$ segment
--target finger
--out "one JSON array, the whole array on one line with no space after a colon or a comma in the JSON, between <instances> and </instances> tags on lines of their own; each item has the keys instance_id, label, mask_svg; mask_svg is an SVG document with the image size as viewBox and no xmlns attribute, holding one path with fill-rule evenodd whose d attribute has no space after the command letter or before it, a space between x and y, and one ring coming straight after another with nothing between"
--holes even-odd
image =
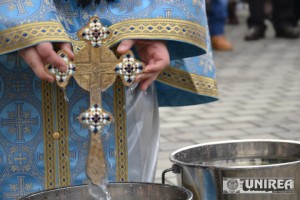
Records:
<instances>
[{"instance_id":1,"label":"finger","mask_svg":"<svg viewBox=\"0 0 300 200\"><path fill-rule=\"evenodd\" d=\"M54 80L54 78L45 70L43 61L41 60L40 56L37 52L35 48L31 47L32 48L23 49L25 50L20 51L20 54L27 64L31 67L34 72L40 79L45 80L49 82L53 82Z\"/></svg>"},{"instance_id":2,"label":"finger","mask_svg":"<svg viewBox=\"0 0 300 200\"><path fill-rule=\"evenodd\" d=\"M155 61L155 63L152 63L150 61L146 67L145 66L144 73L154 73L158 72L158 73L160 72L169 66L169 64L168 60L157 60L159 61Z\"/></svg>"},{"instance_id":3,"label":"finger","mask_svg":"<svg viewBox=\"0 0 300 200\"><path fill-rule=\"evenodd\" d=\"M55 67L61 71L66 71L67 67L66 63L63 60L53 49L53 47L51 43L47 42L39 44L36 47L36 49L41 58L46 61L46 62L51 64Z\"/></svg>"},{"instance_id":4,"label":"finger","mask_svg":"<svg viewBox=\"0 0 300 200\"><path fill-rule=\"evenodd\" d=\"M156 78L158 75L158 73L142 73L144 74L140 74L136 77L134 82L136 82L136 83L144 81L148 79L156 79Z\"/></svg>"},{"instance_id":5,"label":"finger","mask_svg":"<svg viewBox=\"0 0 300 200\"><path fill-rule=\"evenodd\" d=\"M144 91L146 91L151 84L156 80L154 79L147 79L144 81L140 82L140 89Z\"/></svg>"},{"instance_id":6,"label":"finger","mask_svg":"<svg viewBox=\"0 0 300 200\"><path fill-rule=\"evenodd\" d=\"M62 51L66 52L67 55L69 59L73 61L75 57L74 53L73 52L72 47L70 43L59 43L58 45L59 49L64 50Z\"/></svg>"},{"instance_id":7,"label":"finger","mask_svg":"<svg viewBox=\"0 0 300 200\"><path fill-rule=\"evenodd\" d=\"M149 86L155 81L159 73L144 73L146 74L141 74L137 76L135 82L139 82L140 84L140 89L144 91L146 91Z\"/></svg>"},{"instance_id":8,"label":"finger","mask_svg":"<svg viewBox=\"0 0 300 200\"><path fill-rule=\"evenodd\" d=\"M119 54L123 54L127 52L127 51L131 49L131 47L135 44L135 40L123 40L119 45L117 49L117 51Z\"/></svg>"}]
</instances>

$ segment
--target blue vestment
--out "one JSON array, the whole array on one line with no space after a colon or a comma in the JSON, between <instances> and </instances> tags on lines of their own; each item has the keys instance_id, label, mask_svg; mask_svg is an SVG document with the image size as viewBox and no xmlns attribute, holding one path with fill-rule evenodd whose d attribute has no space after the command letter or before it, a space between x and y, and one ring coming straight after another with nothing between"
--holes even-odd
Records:
<instances>
[{"instance_id":1,"label":"blue vestment","mask_svg":"<svg viewBox=\"0 0 300 200\"><path fill-rule=\"evenodd\" d=\"M217 100L217 89L215 77L215 71L207 28L207 22L205 10L205 2L201 0L119 0L109 3L103 2L98 5L90 5L83 9L77 5L75 0L48 0L0 1L0 140L0 199L15 199L30 193L53 188L82 184L86 181L85 168L85 160L87 155L89 136L88 129L80 124L77 117L89 107L89 93L80 87L72 78L66 90L69 102L64 102L64 94L56 85L39 80L29 67L18 55L17 51L44 41L57 42L70 42L78 40L77 33L88 21L93 16L98 16L103 24L110 27L113 35L110 41L110 46L114 47L121 41L125 39L138 39L165 40L171 57L171 65L161 73L156 82L145 92L140 91L137 87L127 88L117 83L102 93L103 108L113 114L115 118L114 122L104 129L102 137L107 163L107 170L109 181L153 181L155 170L158 150L159 128L158 106L178 106L191 105L211 102ZM58 138L54 137L54 133L59 134ZM77 44L73 42L74 48Z\"/></svg>"}]
</instances>

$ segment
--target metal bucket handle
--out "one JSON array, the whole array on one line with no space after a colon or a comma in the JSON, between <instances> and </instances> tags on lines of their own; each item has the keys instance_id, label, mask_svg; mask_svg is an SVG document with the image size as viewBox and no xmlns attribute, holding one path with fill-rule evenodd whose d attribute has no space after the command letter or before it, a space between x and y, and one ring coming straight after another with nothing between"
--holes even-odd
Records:
<instances>
[{"instance_id":1,"label":"metal bucket handle","mask_svg":"<svg viewBox=\"0 0 300 200\"><path fill-rule=\"evenodd\" d=\"M165 184L165 177L166 173L171 172L176 173L174 174L179 174L181 170L181 167L179 165L173 164L171 168L165 169L162 173L162 184Z\"/></svg>"}]
</instances>

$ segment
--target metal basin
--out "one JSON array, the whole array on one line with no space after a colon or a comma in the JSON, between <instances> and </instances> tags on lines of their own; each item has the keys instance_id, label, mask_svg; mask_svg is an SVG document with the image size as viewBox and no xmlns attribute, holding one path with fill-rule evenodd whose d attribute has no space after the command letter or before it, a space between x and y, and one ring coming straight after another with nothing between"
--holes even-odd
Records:
<instances>
[{"instance_id":1,"label":"metal basin","mask_svg":"<svg viewBox=\"0 0 300 200\"><path fill-rule=\"evenodd\" d=\"M170 159L174 164L172 168L167 170L179 174L177 175L179 185L185 187L194 193L194 199L201 200L296 200L300 200L300 143L295 141L277 140L237 140L196 145L177 150L171 154Z\"/></svg>"},{"instance_id":2,"label":"metal basin","mask_svg":"<svg viewBox=\"0 0 300 200\"><path fill-rule=\"evenodd\" d=\"M192 200L193 196L191 192L184 188L176 186L172 186L164 184L142 183L109 183L107 187L110 194L112 200L139 200L137 199L146 200ZM20 199L21 200L64 200L68 199L75 200L96 200L89 194L87 185L82 185L80 186L76 186L57 189L45 191L29 195Z\"/></svg>"}]
</instances>

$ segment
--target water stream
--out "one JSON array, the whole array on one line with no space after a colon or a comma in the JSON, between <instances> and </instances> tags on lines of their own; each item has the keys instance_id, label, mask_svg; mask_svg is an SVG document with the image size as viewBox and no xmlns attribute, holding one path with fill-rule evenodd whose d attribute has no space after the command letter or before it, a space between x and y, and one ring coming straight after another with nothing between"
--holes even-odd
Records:
<instances>
[{"instance_id":1,"label":"water stream","mask_svg":"<svg viewBox=\"0 0 300 200\"><path fill-rule=\"evenodd\" d=\"M105 181L100 185L97 185L93 184L89 179L88 181L88 186L89 194L96 200L111 200L111 197L107 189L107 183L109 182Z\"/></svg>"}]
</instances>

